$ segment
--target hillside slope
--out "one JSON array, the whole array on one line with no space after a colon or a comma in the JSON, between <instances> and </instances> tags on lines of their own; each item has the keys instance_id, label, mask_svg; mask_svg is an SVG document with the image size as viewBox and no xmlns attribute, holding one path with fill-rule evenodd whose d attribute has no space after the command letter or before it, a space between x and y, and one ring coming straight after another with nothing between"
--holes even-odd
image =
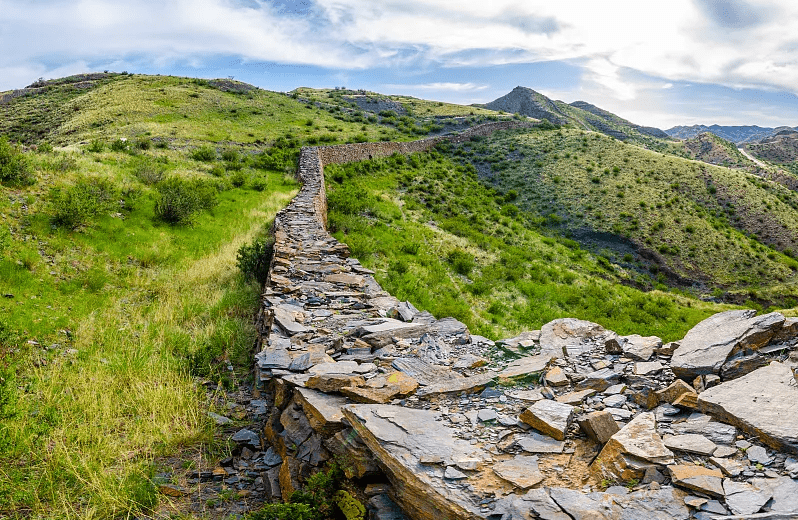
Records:
<instances>
[{"instance_id":1,"label":"hillside slope","mask_svg":"<svg viewBox=\"0 0 798 520\"><path fill-rule=\"evenodd\" d=\"M793 294L798 263L790 257L798 246L798 196L784 186L738 171L662 154L607 138L602 134L571 129L555 131L517 131L494 136L483 141L467 143L455 147L451 154L476 166L482 179L504 193L517 192L519 206L537 214L540 225L559 231L626 268L637 272L643 284L648 277L700 291L747 291L757 288L781 297Z\"/></svg>"}]
</instances>

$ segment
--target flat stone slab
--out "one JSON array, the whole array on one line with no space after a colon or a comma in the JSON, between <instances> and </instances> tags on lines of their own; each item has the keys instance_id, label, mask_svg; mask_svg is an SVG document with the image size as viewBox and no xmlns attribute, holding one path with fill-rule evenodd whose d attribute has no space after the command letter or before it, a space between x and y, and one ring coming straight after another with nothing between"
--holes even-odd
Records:
<instances>
[{"instance_id":1,"label":"flat stone slab","mask_svg":"<svg viewBox=\"0 0 798 520\"><path fill-rule=\"evenodd\" d=\"M498 375L500 379L505 380L513 379L519 377L523 377L542 373L548 365L552 358L550 354L538 354L540 355L526 356L513 361L503 370Z\"/></svg>"},{"instance_id":2,"label":"flat stone slab","mask_svg":"<svg viewBox=\"0 0 798 520\"><path fill-rule=\"evenodd\" d=\"M675 351L671 360L671 367L676 376L691 382L698 375L718 374L722 366L730 356L743 348L755 350L764 345L780 330L785 320L784 316L778 313L772 313L759 316L752 310L732 310L713 315L699 323L688 332Z\"/></svg>"},{"instance_id":3,"label":"flat stone slab","mask_svg":"<svg viewBox=\"0 0 798 520\"><path fill-rule=\"evenodd\" d=\"M518 418L522 421L545 434L550 436L559 441L563 441L574 414L573 406L549 400L543 400L535 403L522 413Z\"/></svg>"},{"instance_id":4,"label":"flat stone slab","mask_svg":"<svg viewBox=\"0 0 798 520\"><path fill-rule=\"evenodd\" d=\"M350 402L345 397L326 394L322 392L308 388L296 388L298 399L307 416L312 428L316 431L327 433L332 433L343 428L342 417L343 419L342 407Z\"/></svg>"},{"instance_id":5,"label":"flat stone slab","mask_svg":"<svg viewBox=\"0 0 798 520\"><path fill-rule=\"evenodd\" d=\"M552 488L548 490L552 499L574 520L687 520L692 517L689 509L684 503L685 492L671 487L664 487L655 491L641 491L625 494L602 493L598 492L590 493L584 493L579 490L564 488Z\"/></svg>"},{"instance_id":6,"label":"flat stone slab","mask_svg":"<svg viewBox=\"0 0 798 520\"><path fill-rule=\"evenodd\" d=\"M415 393L420 397L425 397L442 394L466 392L470 393L484 389L497 375L493 372L487 372L485 373L466 377L450 379L439 383L433 383L422 388Z\"/></svg>"},{"instance_id":7,"label":"flat stone slab","mask_svg":"<svg viewBox=\"0 0 798 520\"><path fill-rule=\"evenodd\" d=\"M716 497L724 497L724 492L722 485L722 473L718 470L710 469L695 465L669 465L668 468L673 483L682 487L695 491L701 492Z\"/></svg>"},{"instance_id":8,"label":"flat stone slab","mask_svg":"<svg viewBox=\"0 0 798 520\"><path fill-rule=\"evenodd\" d=\"M538 465L538 457L534 456L520 456L494 464L492 469L498 476L514 485L515 487L523 489L528 489L535 486L544 480L544 476L540 471Z\"/></svg>"},{"instance_id":9,"label":"flat stone slab","mask_svg":"<svg viewBox=\"0 0 798 520\"><path fill-rule=\"evenodd\" d=\"M664 443L670 450L676 450L708 456L713 454L717 448L716 444L702 435L694 434L686 434L684 435L677 435L668 437L664 439Z\"/></svg>"},{"instance_id":10,"label":"flat stone slab","mask_svg":"<svg viewBox=\"0 0 798 520\"><path fill-rule=\"evenodd\" d=\"M412 518L466 520L485 517L481 512L480 505L462 487L446 485L444 471L449 471L450 477L464 476L463 481L471 478L453 466L457 460L483 459L488 455L472 446L468 441L456 438L456 430L440 422L440 413L388 405L349 405L343 408L344 415L366 445L381 464L393 486L399 504ZM421 464L422 460L440 460L446 469L440 465Z\"/></svg>"},{"instance_id":11,"label":"flat stone slab","mask_svg":"<svg viewBox=\"0 0 798 520\"><path fill-rule=\"evenodd\" d=\"M725 501L727 506L733 514L742 515L751 515L759 512L772 496L772 490L768 488L762 489L758 489L749 483L741 482L737 482L728 478L723 480L723 488L725 495Z\"/></svg>"},{"instance_id":12,"label":"flat stone slab","mask_svg":"<svg viewBox=\"0 0 798 520\"><path fill-rule=\"evenodd\" d=\"M416 380L421 385L430 386L451 380L459 379L463 377L458 373L453 371L447 367L431 364L419 358L410 358L398 358L392 361L393 368L405 373Z\"/></svg>"},{"instance_id":13,"label":"flat stone slab","mask_svg":"<svg viewBox=\"0 0 798 520\"><path fill-rule=\"evenodd\" d=\"M542 435L535 432L531 432L523 434L516 434L514 437L514 444L518 445L523 451L530 453L562 453L566 444L562 441L558 441L548 436Z\"/></svg>"},{"instance_id":14,"label":"flat stone slab","mask_svg":"<svg viewBox=\"0 0 798 520\"><path fill-rule=\"evenodd\" d=\"M644 337L636 334L623 337L620 345L624 355L634 360L644 362L648 361L654 353L654 350L662 346L662 341L659 337L653 336Z\"/></svg>"},{"instance_id":15,"label":"flat stone slab","mask_svg":"<svg viewBox=\"0 0 798 520\"><path fill-rule=\"evenodd\" d=\"M706 390L698 396L698 407L703 411L739 428L749 434L758 437L773 448L798 454L798 390L790 366L774 362L747 375Z\"/></svg>"}]
</instances>

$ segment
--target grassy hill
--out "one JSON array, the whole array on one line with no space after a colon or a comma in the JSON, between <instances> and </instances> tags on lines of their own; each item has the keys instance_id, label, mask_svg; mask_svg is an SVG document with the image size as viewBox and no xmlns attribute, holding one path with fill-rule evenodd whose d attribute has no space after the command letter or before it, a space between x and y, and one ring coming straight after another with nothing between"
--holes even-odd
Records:
<instances>
[{"instance_id":1,"label":"grassy hill","mask_svg":"<svg viewBox=\"0 0 798 520\"><path fill-rule=\"evenodd\" d=\"M745 169L752 172L757 170L756 166L740 152L735 144L709 132L705 132L683 141L683 145L693 159L715 165L739 169Z\"/></svg>"},{"instance_id":2,"label":"grassy hill","mask_svg":"<svg viewBox=\"0 0 798 520\"><path fill-rule=\"evenodd\" d=\"M723 307L698 301L688 296L659 291L645 293L630 286L635 272L583 249L576 241L544 235L536 214L523 210L524 194L510 190L503 193L488 186L478 178L477 169L456 159L456 147L443 146L439 152L326 167L329 207L329 225L335 236L349 245L354 255L370 268L386 290L440 316L452 315L468 324L474 332L496 339L539 328L552 319L569 316L595 321L621 333L656 334L667 340L679 339L696 322Z\"/></svg>"},{"instance_id":3,"label":"grassy hill","mask_svg":"<svg viewBox=\"0 0 798 520\"><path fill-rule=\"evenodd\" d=\"M517 205L533 213L541 226L565 234L631 272L642 286L650 286L650 279L719 295L728 290L732 299L738 302L745 292L757 297L790 297L794 292L796 261L791 257L796 248L798 225L798 196L782 185L742 172L675 157L617 141L599 133L570 129L551 131L513 131L454 147L450 155L476 167L482 179L502 193L517 192Z\"/></svg>"}]
</instances>

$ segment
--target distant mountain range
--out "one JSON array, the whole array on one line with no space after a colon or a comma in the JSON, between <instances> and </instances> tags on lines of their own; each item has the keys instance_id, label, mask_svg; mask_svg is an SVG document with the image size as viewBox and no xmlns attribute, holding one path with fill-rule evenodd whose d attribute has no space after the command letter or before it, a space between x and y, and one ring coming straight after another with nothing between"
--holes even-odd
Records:
<instances>
[{"instance_id":1,"label":"distant mountain range","mask_svg":"<svg viewBox=\"0 0 798 520\"><path fill-rule=\"evenodd\" d=\"M798 127L793 128L784 126L775 128L763 127L752 125L749 126L694 125L690 126L676 126L665 131L669 136L681 139L690 139L695 137L702 133L709 132L736 144L740 144L758 142L771 137L785 130L796 130Z\"/></svg>"}]
</instances>

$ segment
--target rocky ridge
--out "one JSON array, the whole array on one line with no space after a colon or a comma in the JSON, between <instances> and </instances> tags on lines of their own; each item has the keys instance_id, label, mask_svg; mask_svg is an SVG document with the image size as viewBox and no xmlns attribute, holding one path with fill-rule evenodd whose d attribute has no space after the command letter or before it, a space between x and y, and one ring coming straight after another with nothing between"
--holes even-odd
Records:
<instances>
[{"instance_id":1,"label":"rocky ridge","mask_svg":"<svg viewBox=\"0 0 798 520\"><path fill-rule=\"evenodd\" d=\"M343 461L347 475L364 485L370 519L606 519L741 518L748 514L770 519L798 517L798 413L798 388L793 377L797 321L774 313L758 317L751 312L732 311L711 317L691 330L682 343L664 344L658 337L622 336L595 324L566 317L498 343L470 333L465 325L452 318L439 319L385 293L369 272L325 231L326 204L323 165L428 149L443 139L464 140L518 124L507 122L482 125L462 134L405 143L372 143L303 149L297 174L303 185L299 195L274 220L274 256L257 322L256 373L268 415L253 462L264 467L262 492L269 501L286 498L332 457ZM242 442L255 445L251 432L240 435Z\"/></svg>"}]
</instances>

